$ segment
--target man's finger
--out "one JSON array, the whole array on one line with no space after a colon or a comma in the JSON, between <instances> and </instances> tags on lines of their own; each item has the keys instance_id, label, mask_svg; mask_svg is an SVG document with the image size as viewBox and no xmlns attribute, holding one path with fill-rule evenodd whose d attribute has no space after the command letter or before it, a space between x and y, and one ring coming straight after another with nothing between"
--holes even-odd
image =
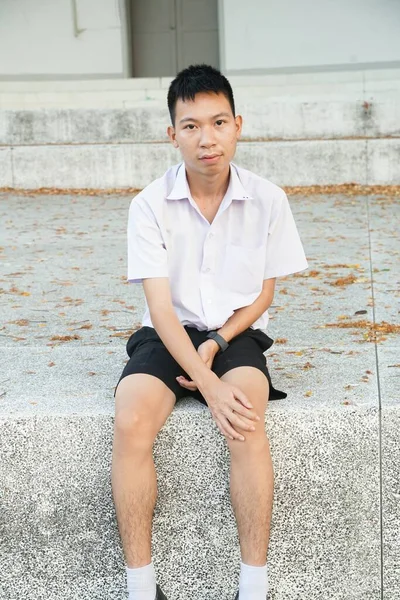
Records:
<instances>
[{"instance_id":1,"label":"man's finger","mask_svg":"<svg viewBox=\"0 0 400 600\"><path fill-rule=\"evenodd\" d=\"M181 386L191 390L193 391L197 389L197 385L192 381L190 381L185 378L181 376L178 376L176 379Z\"/></svg>"},{"instance_id":2,"label":"man's finger","mask_svg":"<svg viewBox=\"0 0 400 600\"><path fill-rule=\"evenodd\" d=\"M253 407L252 405L245 394L239 388L235 387L233 392L236 399L240 401L244 406L250 409L254 408Z\"/></svg>"},{"instance_id":3,"label":"man's finger","mask_svg":"<svg viewBox=\"0 0 400 600\"><path fill-rule=\"evenodd\" d=\"M231 413L227 418L231 425L234 427L247 431L254 431L255 429L254 423L243 417L241 417L237 414L233 414Z\"/></svg>"},{"instance_id":4,"label":"man's finger","mask_svg":"<svg viewBox=\"0 0 400 600\"><path fill-rule=\"evenodd\" d=\"M232 407L235 412L236 413L242 417L253 420L257 421L261 420L257 413L253 410L253 411L244 407L240 402L236 402L235 406L233 407Z\"/></svg>"},{"instance_id":5,"label":"man's finger","mask_svg":"<svg viewBox=\"0 0 400 600\"><path fill-rule=\"evenodd\" d=\"M219 420L223 427L225 434L232 439L236 439L241 441L245 441L245 437L240 433L236 431L228 419L227 419L224 414Z\"/></svg>"}]
</instances>

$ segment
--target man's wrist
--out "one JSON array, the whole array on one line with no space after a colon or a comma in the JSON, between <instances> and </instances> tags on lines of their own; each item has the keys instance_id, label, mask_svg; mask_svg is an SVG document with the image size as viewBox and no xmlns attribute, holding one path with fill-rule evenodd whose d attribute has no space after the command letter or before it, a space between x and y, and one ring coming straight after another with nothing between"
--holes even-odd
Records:
<instances>
[{"instance_id":1,"label":"man's wrist","mask_svg":"<svg viewBox=\"0 0 400 600\"><path fill-rule=\"evenodd\" d=\"M226 350L229 346L229 343L218 332L213 330L214 331L210 331L207 335L207 339L211 339L215 341L219 348L222 352Z\"/></svg>"},{"instance_id":2,"label":"man's wrist","mask_svg":"<svg viewBox=\"0 0 400 600\"><path fill-rule=\"evenodd\" d=\"M211 343L212 345L212 347L215 352L216 355L220 349L220 347L218 343L213 339L212 338L208 338L206 341Z\"/></svg>"},{"instance_id":3,"label":"man's wrist","mask_svg":"<svg viewBox=\"0 0 400 600\"><path fill-rule=\"evenodd\" d=\"M210 369L206 367L207 370L200 373L193 380L202 394L212 387L219 379L217 375Z\"/></svg>"}]
</instances>

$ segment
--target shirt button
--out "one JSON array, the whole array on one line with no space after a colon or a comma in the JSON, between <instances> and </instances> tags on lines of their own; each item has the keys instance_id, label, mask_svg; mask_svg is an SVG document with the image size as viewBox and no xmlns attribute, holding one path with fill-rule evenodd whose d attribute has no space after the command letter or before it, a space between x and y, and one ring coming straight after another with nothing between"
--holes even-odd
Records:
<instances>
[{"instance_id":1,"label":"shirt button","mask_svg":"<svg viewBox=\"0 0 400 600\"><path fill-rule=\"evenodd\" d=\"M211 238L215 235L213 233L209 233L208 236L210 238Z\"/></svg>"},{"instance_id":2,"label":"shirt button","mask_svg":"<svg viewBox=\"0 0 400 600\"><path fill-rule=\"evenodd\" d=\"M205 272L207 273L210 272L211 269L209 268L205 268L204 271Z\"/></svg>"}]
</instances>

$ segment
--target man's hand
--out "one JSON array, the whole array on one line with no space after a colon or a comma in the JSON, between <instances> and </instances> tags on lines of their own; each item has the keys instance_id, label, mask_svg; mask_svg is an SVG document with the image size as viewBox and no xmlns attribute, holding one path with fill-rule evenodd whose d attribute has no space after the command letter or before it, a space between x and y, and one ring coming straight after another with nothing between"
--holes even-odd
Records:
<instances>
[{"instance_id":1,"label":"man's hand","mask_svg":"<svg viewBox=\"0 0 400 600\"><path fill-rule=\"evenodd\" d=\"M209 368L211 370L214 358L217 353L219 349L219 345L212 339L208 339L199 346L197 351L203 361ZM197 385L192 381L190 381L182 376L176 378L179 384L183 387L191 391L195 391L197 389Z\"/></svg>"},{"instance_id":2,"label":"man's hand","mask_svg":"<svg viewBox=\"0 0 400 600\"><path fill-rule=\"evenodd\" d=\"M245 439L235 428L247 431L254 431L254 423L251 421L259 421L260 417L252 410L252 406L243 392L237 387L229 383L224 382L215 376L210 386L206 389L201 391L210 409L213 418L216 423L219 430L224 436L232 440L237 439L245 442ZM213 340L207 340L198 347L198 352L206 365L211 369L214 358L219 349L219 345ZM177 377L177 381L188 390L193 391L197 389L195 382L187 380L185 377Z\"/></svg>"},{"instance_id":3,"label":"man's hand","mask_svg":"<svg viewBox=\"0 0 400 600\"><path fill-rule=\"evenodd\" d=\"M259 421L260 417L256 413L246 396L237 386L223 381L216 377L208 386L201 390L202 395L206 400L213 418L222 434L232 440L237 439L241 441L245 441L244 436L236 430L241 429L245 431L255 431L254 421Z\"/></svg>"}]
</instances>

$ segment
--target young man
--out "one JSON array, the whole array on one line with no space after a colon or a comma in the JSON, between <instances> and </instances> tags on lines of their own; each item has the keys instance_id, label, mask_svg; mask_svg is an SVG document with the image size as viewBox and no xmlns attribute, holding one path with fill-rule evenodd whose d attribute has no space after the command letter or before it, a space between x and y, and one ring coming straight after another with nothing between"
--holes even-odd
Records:
<instances>
[{"instance_id":1,"label":"young man","mask_svg":"<svg viewBox=\"0 0 400 600\"><path fill-rule=\"evenodd\" d=\"M167 129L171 143L181 151L183 162L171 168L132 200L129 211L128 234L128 281L143 284L147 304L141 328L129 338L126 347L129 359L117 384L112 473L113 496L126 562L129 600L167 600L156 581L151 554L152 521L157 492L155 467L152 454L154 440L179 399L189 395L208 405L219 432L226 438L231 458L231 500L238 527L242 562L237 600L266 600L268 586L267 555L273 499L273 469L265 426L267 399L286 395L273 390L264 353L274 342L262 331L268 324L268 308L273 300L276 278L307 269L308 265L284 190L232 162L242 127L242 118L236 115L231 85L220 72L206 65L190 66L179 73L169 88L168 103L172 125Z\"/></svg>"}]
</instances>

